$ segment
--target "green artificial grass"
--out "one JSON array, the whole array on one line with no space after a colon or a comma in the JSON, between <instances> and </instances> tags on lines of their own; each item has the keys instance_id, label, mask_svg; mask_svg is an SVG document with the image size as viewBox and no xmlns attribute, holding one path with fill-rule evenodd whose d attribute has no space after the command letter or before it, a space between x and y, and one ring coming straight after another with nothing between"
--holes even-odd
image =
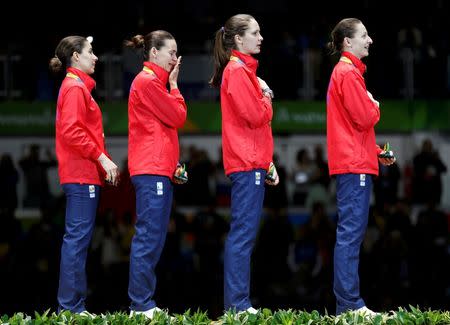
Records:
<instances>
[{"instance_id":1,"label":"green artificial grass","mask_svg":"<svg viewBox=\"0 0 450 325\"><path fill-rule=\"evenodd\" d=\"M165 312L156 312L153 319L148 319L143 315L137 315L130 318L128 313L120 312L89 316L83 316L66 311L59 314L48 310L42 314L35 312L34 316L17 313L11 316L3 315L0 320L1 324L16 325L41 325L45 324L60 325L70 324L91 325L121 324L125 325L148 324L155 324L167 325L171 324L188 325L239 325L243 324L252 325L260 324L269 325L349 325L357 324L366 325L399 325L403 324L412 325L450 325L450 311L421 310L417 307L410 306L409 309L399 308L398 310L387 313L381 313L372 318L353 312L347 312L338 316L321 314L317 311L310 312L295 310L282 310L272 311L268 309L261 310L258 314L238 313L231 311L227 312L217 320L213 320L208 317L207 312L198 311L194 312L188 310L183 314L169 314Z\"/></svg>"}]
</instances>

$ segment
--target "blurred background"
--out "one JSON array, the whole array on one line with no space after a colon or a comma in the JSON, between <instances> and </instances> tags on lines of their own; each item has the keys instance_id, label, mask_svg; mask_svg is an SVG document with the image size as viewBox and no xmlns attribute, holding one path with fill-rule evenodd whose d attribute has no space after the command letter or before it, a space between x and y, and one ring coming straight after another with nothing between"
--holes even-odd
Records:
<instances>
[{"instance_id":1,"label":"blurred background","mask_svg":"<svg viewBox=\"0 0 450 325\"><path fill-rule=\"evenodd\" d=\"M64 227L65 199L58 182L54 143L55 103L61 79L48 73L48 64L60 39L69 35L94 36L93 49L99 60L94 77L98 83L94 95L103 111L105 134L109 153L122 170L122 181L118 188L104 187L87 267L89 286L88 311L96 312L127 310L128 258L135 217L133 189L127 171L127 96L131 82L142 67L141 54L121 48L123 40L158 29L169 30L177 40L179 55L183 56L179 86L188 103L188 121L180 133L181 161L186 163L190 180L186 186L176 186L174 204L164 252L158 267L157 304L174 312L202 309L211 317L220 316L223 306L223 245L228 229L230 194L230 182L224 175L221 157L221 122L218 92L207 85L212 71L211 53L213 36L229 17L237 13L251 13L258 21L264 38L258 73L275 92L273 125L276 163L281 179L279 187L267 188L264 213L252 263L252 298L255 307L288 308L334 312L332 262L336 217L334 180L329 178L327 169L325 96L330 74L337 58L329 56L326 47L331 30L341 18L356 17L362 20L374 42L365 61L367 87L381 104L381 120L376 128L378 144L389 142L398 162L390 168L380 167L380 175L375 182L368 229L361 253L360 273L362 294L371 310L385 311L409 304L448 310L450 306L449 260L450 198L450 103L449 2L442 0L432 0L415 4L400 0L393 10L391 2L365 0L328 3L324 1L309 2L307 11L296 1L242 1L235 3L199 0L151 1L131 0L114 6L108 1L74 2L41 1L25 5L19 1L3 4L0 23L0 313L30 312L56 308L60 248Z\"/></svg>"}]
</instances>

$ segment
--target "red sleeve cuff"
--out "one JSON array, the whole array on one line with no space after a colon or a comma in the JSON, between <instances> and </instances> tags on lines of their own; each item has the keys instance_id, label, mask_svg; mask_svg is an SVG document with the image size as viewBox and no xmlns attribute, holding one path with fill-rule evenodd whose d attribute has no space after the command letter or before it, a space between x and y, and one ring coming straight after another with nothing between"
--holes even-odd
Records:
<instances>
[{"instance_id":1,"label":"red sleeve cuff","mask_svg":"<svg viewBox=\"0 0 450 325\"><path fill-rule=\"evenodd\" d=\"M379 154L383 151L378 144L377 146L376 144L376 150L377 154Z\"/></svg>"},{"instance_id":2,"label":"red sleeve cuff","mask_svg":"<svg viewBox=\"0 0 450 325\"><path fill-rule=\"evenodd\" d=\"M95 147L92 153L91 158L96 161L98 160L98 159L102 153L102 152L99 148Z\"/></svg>"},{"instance_id":3,"label":"red sleeve cuff","mask_svg":"<svg viewBox=\"0 0 450 325\"><path fill-rule=\"evenodd\" d=\"M170 91L170 95L171 94L175 96L177 96L180 95L181 97L181 94L179 89L177 88L173 89L171 89Z\"/></svg>"}]
</instances>

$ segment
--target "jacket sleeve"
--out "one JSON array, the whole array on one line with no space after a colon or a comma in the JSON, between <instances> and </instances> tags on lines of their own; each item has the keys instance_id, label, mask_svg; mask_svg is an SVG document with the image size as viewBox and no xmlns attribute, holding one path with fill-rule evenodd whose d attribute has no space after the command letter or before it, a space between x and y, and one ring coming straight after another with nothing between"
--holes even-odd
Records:
<instances>
[{"instance_id":1,"label":"jacket sleeve","mask_svg":"<svg viewBox=\"0 0 450 325\"><path fill-rule=\"evenodd\" d=\"M353 71L349 71L344 77L342 83L343 104L356 128L360 131L364 131L373 128L379 120L380 116L380 112L378 107L369 97L363 79Z\"/></svg>"},{"instance_id":2,"label":"jacket sleeve","mask_svg":"<svg viewBox=\"0 0 450 325\"><path fill-rule=\"evenodd\" d=\"M169 92L158 82L152 81L146 84L147 88L143 89L141 99L144 105L149 108L152 113L163 123L174 128L182 128L186 120L187 114L187 108L183 97L178 89L174 89Z\"/></svg>"},{"instance_id":3,"label":"jacket sleeve","mask_svg":"<svg viewBox=\"0 0 450 325\"><path fill-rule=\"evenodd\" d=\"M376 152L378 156L382 151L383 153L383 149L380 149L382 148L378 145L376 145Z\"/></svg>"},{"instance_id":4,"label":"jacket sleeve","mask_svg":"<svg viewBox=\"0 0 450 325\"><path fill-rule=\"evenodd\" d=\"M236 115L246 121L251 128L258 128L268 123L272 120L273 111L271 102L269 99L258 92L248 76L243 69L235 69L230 72L228 84L226 91L229 96L230 97L233 109Z\"/></svg>"},{"instance_id":5,"label":"jacket sleeve","mask_svg":"<svg viewBox=\"0 0 450 325\"><path fill-rule=\"evenodd\" d=\"M84 125L83 118L86 114L87 110L86 103L84 98L83 91L80 87L75 86L68 89L61 104L61 110L59 118L61 134L65 143L85 158L89 158L96 161L102 153L100 149L90 138L86 131L86 126Z\"/></svg>"}]
</instances>

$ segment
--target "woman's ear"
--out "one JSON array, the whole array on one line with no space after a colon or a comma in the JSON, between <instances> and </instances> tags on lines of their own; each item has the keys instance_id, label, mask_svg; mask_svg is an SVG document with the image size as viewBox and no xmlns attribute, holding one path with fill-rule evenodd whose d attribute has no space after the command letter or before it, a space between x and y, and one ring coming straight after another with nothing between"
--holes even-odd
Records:
<instances>
[{"instance_id":1,"label":"woman's ear","mask_svg":"<svg viewBox=\"0 0 450 325\"><path fill-rule=\"evenodd\" d=\"M72 53L72 58L74 62L78 62L79 58L79 53L75 51Z\"/></svg>"},{"instance_id":2,"label":"woman's ear","mask_svg":"<svg viewBox=\"0 0 450 325\"><path fill-rule=\"evenodd\" d=\"M352 46L351 39L347 37L345 37L344 40L344 46L347 47L351 48Z\"/></svg>"},{"instance_id":3,"label":"woman's ear","mask_svg":"<svg viewBox=\"0 0 450 325\"><path fill-rule=\"evenodd\" d=\"M154 47L153 46L150 50L150 55L152 58L156 58L157 53L157 49Z\"/></svg>"},{"instance_id":4,"label":"woman's ear","mask_svg":"<svg viewBox=\"0 0 450 325\"><path fill-rule=\"evenodd\" d=\"M240 35L236 34L234 37L234 41L236 45L237 44L242 45L242 39Z\"/></svg>"}]
</instances>

